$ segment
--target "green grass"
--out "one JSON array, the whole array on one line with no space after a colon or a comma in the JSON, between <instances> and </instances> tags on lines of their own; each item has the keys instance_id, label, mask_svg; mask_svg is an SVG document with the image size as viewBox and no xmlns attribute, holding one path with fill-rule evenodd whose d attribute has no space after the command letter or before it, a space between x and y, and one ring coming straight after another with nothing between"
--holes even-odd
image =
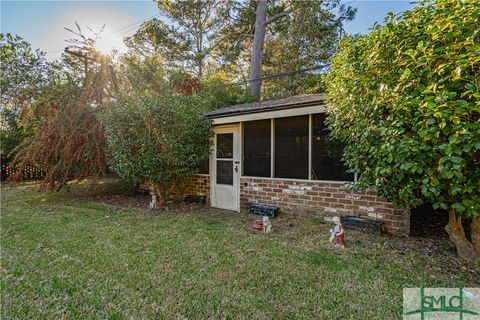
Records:
<instances>
[{"instance_id":1,"label":"green grass","mask_svg":"<svg viewBox=\"0 0 480 320\"><path fill-rule=\"evenodd\" d=\"M91 193L102 193L101 187L89 192L85 185L55 194L33 192L29 184L2 191L1 243L2 319L19 318L49 319L54 318L210 318L283 319L300 318L375 319L398 318L402 315L402 287L435 286L463 286L474 283L466 267L464 271L448 245L443 251L423 249L421 241L369 235L353 231L347 233L348 247L343 251L331 247L326 240L329 226L314 220L289 220L282 218L273 221L274 231L269 235L258 234L247 224L248 216L211 209L195 212L168 211L157 214L115 208L95 203L90 197ZM398 251L398 245L406 244L408 249ZM125 192L117 188L114 192Z\"/></svg>"}]
</instances>

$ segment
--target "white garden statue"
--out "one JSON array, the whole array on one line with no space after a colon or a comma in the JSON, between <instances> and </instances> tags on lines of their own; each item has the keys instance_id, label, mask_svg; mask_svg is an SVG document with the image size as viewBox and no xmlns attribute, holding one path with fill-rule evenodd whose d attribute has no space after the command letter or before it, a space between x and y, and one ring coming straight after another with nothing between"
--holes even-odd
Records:
<instances>
[{"instance_id":1,"label":"white garden statue","mask_svg":"<svg viewBox=\"0 0 480 320\"><path fill-rule=\"evenodd\" d=\"M268 217L269 216L263 216L262 220L263 224L263 232L265 233L269 233L271 232L272 224Z\"/></svg>"},{"instance_id":2,"label":"white garden statue","mask_svg":"<svg viewBox=\"0 0 480 320\"><path fill-rule=\"evenodd\" d=\"M151 210L153 210L157 208L157 198L155 194L152 194L152 199L150 203L149 208Z\"/></svg>"},{"instance_id":3,"label":"white garden statue","mask_svg":"<svg viewBox=\"0 0 480 320\"><path fill-rule=\"evenodd\" d=\"M334 216L331 221L335 224L334 229L330 229L330 233L329 242L333 243L337 246L339 246L343 248L345 246L345 242L344 231L340 218L338 216Z\"/></svg>"}]
</instances>

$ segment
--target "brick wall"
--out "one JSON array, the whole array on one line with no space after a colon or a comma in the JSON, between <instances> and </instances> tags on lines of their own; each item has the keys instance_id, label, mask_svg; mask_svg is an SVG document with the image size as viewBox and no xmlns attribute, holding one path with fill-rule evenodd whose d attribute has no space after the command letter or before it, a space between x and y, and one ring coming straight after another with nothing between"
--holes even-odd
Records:
<instances>
[{"instance_id":1,"label":"brick wall","mask_svg":"<svg viewBox=\"0 0 480 320\"><path fill-rule=\"evenodd\" d=\"M410 211L399 207L388 202L385 198L377 196L376 191L368 191L360 193L355 193L348 189L342 183L325 183L295 180L268 179L256 178L241 178L240 190L241 206L242 210L246 210L249 203L260 203L280 206L280 213L293 214L305 217L322 217L326 215L350 215L383 221L387 227L389 233L401 235L408 235L410 230Z\"/></svg>"},{"instance_id":2,"label":"brick wall","mask_svg":"<svg viewBox=\"0 0 480 320\"><path fill-rule=\"evenodd\" d=\"M170 194L171 198L178 200L183 200L186 195L202 195L207 196L207 204L210 204L210 177L207 175L195 175L178 182L176 189L172 190ZM145 183L139 186L144 189L149 190L149 184Z\"/></svg>"},{"instance_id":3,"label":"brick wall","mask_svg":"<svg viewBox=\"0 0 480 320\"><path fill-rule=\"evenodd\" d=\"M182 192L182 198L186 195L202 195L207 196L207 204L210 204L210 176L206 175L196 175L191 177L184 181Z\"/></svg>"},{"instance_id":4,"label":"brick wall","mask_svg":"<svg viewBox=\"0 0 480 320\"><path fill-rule=\"evenodd\" d=\"M326 215L335 216L350 215L369 218L375 220L383 221L387 227L388 232L399 235L408 235L410 230L410 214L409 210L398 207L388 202L385 198L377 196L376 191L367 191L360 193L353 192L340 183L327 183L296 180L289 180L258 178L240 178L240 196L241 208L244 212L250 203L260 203L280 206L280 214L292 214L304 217L322 217ZM207 195L207 203L210 204L210 177L205 175L195 175L182 182L172 194L174 198L181 199L186 195Z\"/></svg>"}]
</instances>

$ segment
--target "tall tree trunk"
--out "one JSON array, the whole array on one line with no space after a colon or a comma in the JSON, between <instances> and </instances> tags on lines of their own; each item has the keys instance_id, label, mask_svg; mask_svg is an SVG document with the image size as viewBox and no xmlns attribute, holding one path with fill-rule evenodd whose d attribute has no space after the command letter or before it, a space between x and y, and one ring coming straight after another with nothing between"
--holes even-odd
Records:
<instances>
[{"instance_id":1,"label":"tall tree trunk","mask_svg":"<svg viewBox=\"0 0 480 320\"><path fill-rule=\"evenodd\" d=\"M462 223L462 217L456 214L456 210L452 208L449 212L449 222L445 228L448 234L450 239L454 244L460 257L466 260L473 261L480 261L480 251L477 251L473 243L468 240L465 233ZM476 227L472 221L472 237L473 241L478 241L478 234L475 234L475 230L473 230L475 228L479 229L477 225ZM479 222L476 219L475 223ZM476 230L477 232L480 230Z\"/></svg>"},{"instance_id":2,"label":"tall tree trunk","mask_svg":"<svg viewBox=\"0 0 480 320\"><path fill-rule=\"evenodd\" d=\"M267 6L267 0L257 0L255 28L253 45L249 78L250 82L250 90L251 94L256 100L260 100L261 96L261 91L262 81L258 79L262 77L263 52L266 28Z\"/></svg>"}]
</instances>

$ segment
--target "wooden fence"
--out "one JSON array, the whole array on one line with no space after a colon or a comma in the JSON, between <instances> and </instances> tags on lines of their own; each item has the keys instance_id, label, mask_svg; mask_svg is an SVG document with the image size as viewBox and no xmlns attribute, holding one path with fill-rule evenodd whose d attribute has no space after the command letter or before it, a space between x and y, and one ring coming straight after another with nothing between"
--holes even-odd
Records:
<instances>
[{"instance_id":1,"label":"wooden fence","mask_svg":"<svg viewBox=\"0 0 480 320\"><path fill-rule=\"evenodd\" d=\"M42 167L33 165L29 166L27 166L23 171L23 178L26 180L40 180L45 178L45 172ZM16 173L17 169L16 167L10 165L2 164L1 167L1 180L3 181L7 180L10 176Z\"/></svg>"}]
</instances>

